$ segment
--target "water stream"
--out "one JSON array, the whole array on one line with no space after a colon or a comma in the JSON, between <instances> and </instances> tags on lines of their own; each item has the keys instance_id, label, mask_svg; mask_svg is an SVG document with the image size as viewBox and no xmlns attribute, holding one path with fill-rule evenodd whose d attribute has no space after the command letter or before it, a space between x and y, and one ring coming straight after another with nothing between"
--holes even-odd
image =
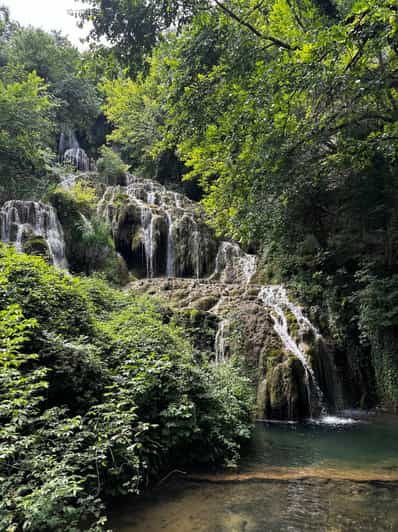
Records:
<instances>
[{"instance_id":1,"label":"water stream","mask_svg":"<svg viewBox=\"0 0 398 532\"><path fill-rule=\"evenodd\" d=\"M110 523L115 532L259 532L358 532L392 532L398 530L398 419L380 416L357 417L357 413L345 413L340 416L326 418L320 422L303 424L289 423L257 424L251 447L238 472L216 474L201 472L196 479L179 477L157 487L142 497L124 500L115 506Z\"/></svg>"},{"instance_id":2,"label":"water stream","mask_svg":"<svg viewBox=\"0 0 398 532\"><path fill-rule=\"evenodd\" d=\"M300 361L304 370L306 390L311 419L313 415L312 409L315 402L319 406L322 414L326 414L326 408L323 393L318 383L310 362L303 347L305 341L305 337L311 334L316 341L321 336L312 324L303 314L301 308L293 303L289 298L285 288L280 285L263 286L258 297L263 303L265 307L270 309L270 313L274 323L274 330L282 341L282 345ZM294 325L297 329L293 335L290 330L288 319L288 312L294 317Z\"/></svg>"}]
</instances>

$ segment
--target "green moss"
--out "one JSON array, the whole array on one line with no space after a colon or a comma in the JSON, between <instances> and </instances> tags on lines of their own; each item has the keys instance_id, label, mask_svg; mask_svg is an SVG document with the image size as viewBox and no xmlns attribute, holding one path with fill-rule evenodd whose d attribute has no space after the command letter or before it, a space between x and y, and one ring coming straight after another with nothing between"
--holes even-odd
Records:
<instances>
[{"instance_id":1,"label":"green moss","mask_svg":"<svg viewBox=\"0 0 398 532\"><path fill-rule=\"evenodd\" d=\"M219 298L216 296L205 296L195 301L194 305L196 309L204 311L208 311L209 310L218 302Z\"/></svg>"},{"instance_id":2,"label":"green moss","mask_svg":"<svg viewBox=\"0 0 398 532\"><path fill-rule=\"evenodd\" d=\"M47 243L45 239L41 237L32 236L27 238L23 245L23 251L30 255L35 255L43 257L45 260L50 261L50 252Z\"/></svg>"}]
</instances>

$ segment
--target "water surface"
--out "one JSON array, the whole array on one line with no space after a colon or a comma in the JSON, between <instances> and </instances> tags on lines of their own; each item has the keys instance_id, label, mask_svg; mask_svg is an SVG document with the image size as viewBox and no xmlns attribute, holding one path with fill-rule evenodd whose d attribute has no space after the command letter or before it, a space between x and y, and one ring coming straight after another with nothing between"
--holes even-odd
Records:
<instances>
[{"instance_id":1,"label":"water surface","mask_svg":"<svg viewBox=\"0 0 398 532\"><path fill-rule=\"evenodd\" d=\"M371 532L398 531L398 418L374 416L359 417L355 414L339 419L327 418L322 422L299 424L258 423L250 449L238 471L216 474L204 473L173 479L139 498L127 500L115 509L110 523L116 532L283 532L319 531L332 532Z\"/></svg>"}]
</instances>

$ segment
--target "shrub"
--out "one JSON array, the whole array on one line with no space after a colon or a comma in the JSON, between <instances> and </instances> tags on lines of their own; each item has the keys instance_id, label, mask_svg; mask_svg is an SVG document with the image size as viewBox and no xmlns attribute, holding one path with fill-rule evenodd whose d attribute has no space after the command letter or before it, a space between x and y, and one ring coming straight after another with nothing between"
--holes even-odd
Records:
<instances>
[{"instance_id":1,"label":"shrub","mask_svg":"<svg viewBox=\"0 0 398 532\"><path fill-rule=\"evenodd\" d=\"M126 180L126 175L129 169L128 165L125 164L120 157L120 155L111 148L107 146L102 146L100 150L101 156L97 162L97 169L101 178L109 185L124 185Z\"/></svg>"},{"instance_id":2,"label":"shrub","mask_svg":"<svg viewBox=\"0 0 398 532\"><path fill-rule=\"evenodd\" d=\"M241 443L250 436L253 391L239 368L232 363L221 367L197 366L194 361L193 350L183 331L170 321L170 311L148 297L139 297L116 290L101 280L75 278L50 266L42 258L17 254L12 248L0 245L0 530L26 529L36 532L63 530L106 530L105 502L112 495L137 493L164 468L191 462L229 462L237 459Z\"/></svg>"},{"instance_id":3,"label":"shrub","mask_svg":"<svg viewBox=\"0 0 398 532\"><path fill-rule=\"evenodd\" d=\"M111 235L111 229L108 223L96 215L95 210L96 191L93 186L77 183L70 191L59 188L49 194L48 199L56 209L63 229L66 243L66 253L71 270L75 273L84 273L88 275L97 272L102 272L108 280L118 284L127 283L126 277L120 266L119 261Z\"/></svg>"}]
</instances>

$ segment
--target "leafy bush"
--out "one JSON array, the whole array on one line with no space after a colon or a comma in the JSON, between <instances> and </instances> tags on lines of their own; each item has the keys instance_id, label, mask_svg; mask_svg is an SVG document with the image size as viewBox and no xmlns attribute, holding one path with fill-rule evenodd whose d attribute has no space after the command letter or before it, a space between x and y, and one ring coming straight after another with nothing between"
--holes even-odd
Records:
<instances>
[{"instance_id":1,"label":"leafy bush","mask_svg":"<svg viewBox=\"0 0 398 532\"><path fill-rule=\"evenodd\" d=\"M102 146L100 150L101 157L97 160L97 169L100 175L108 185L124 185L126 180L126 175L129 168L121 159L118 153L108 146Z\"/></svg>"},{"instance_id":2,"label":"leafy bush","mask_svg":"<svg viewBox=\"0 0 398 532\"><path fill-rule=\"evenodd\" d=\"M48 184L46 180L47 166L51 161L51 155L48 150L50 136L53 126L53 115L54 105L47 92L47 88L38 76L33 72L23 76L23 79L15 80L0 80L0 202L17 197L29 197L40 195Z\"/></svg>"},{"instance_id":3,"label":"leafy bush","mask_svg":"<svg viewBox=\"0 0 398 532\"><path fill-rule=\"evenodd\" d=\"M178 464L204 461L218 463L235 461L238 457L241 443L249 437L254 392L235 364L222 367L197 366L194 361L193 350L183 331L170 321L170 311L154 300L119 291L100 280L74 278L50 266L41 258L17 254L11 247L0 246L0 530L26 529L39 532L55 530L104 530L106 525L104 501L111 496L139 491L163 469Z\"/></svg>"},{"instance_id":4,"label":"leafy bush","mask_svg":"<svg viewBox=\"0 0 398 532\"><path fill-rule=\"evenodd\" d=\"M102 272L108 279L116 284L123 284L128 280L120 264L111 235L111 229L108 223L96 215L95 208L97 198L95 188L89 184L78 183L70 190L59 188L48 194L48 201L53 204L56 209L64 231L67 257L71 270L76 273L84 273L88 275L97 272Z\"/></svg>"}]
</instances>

